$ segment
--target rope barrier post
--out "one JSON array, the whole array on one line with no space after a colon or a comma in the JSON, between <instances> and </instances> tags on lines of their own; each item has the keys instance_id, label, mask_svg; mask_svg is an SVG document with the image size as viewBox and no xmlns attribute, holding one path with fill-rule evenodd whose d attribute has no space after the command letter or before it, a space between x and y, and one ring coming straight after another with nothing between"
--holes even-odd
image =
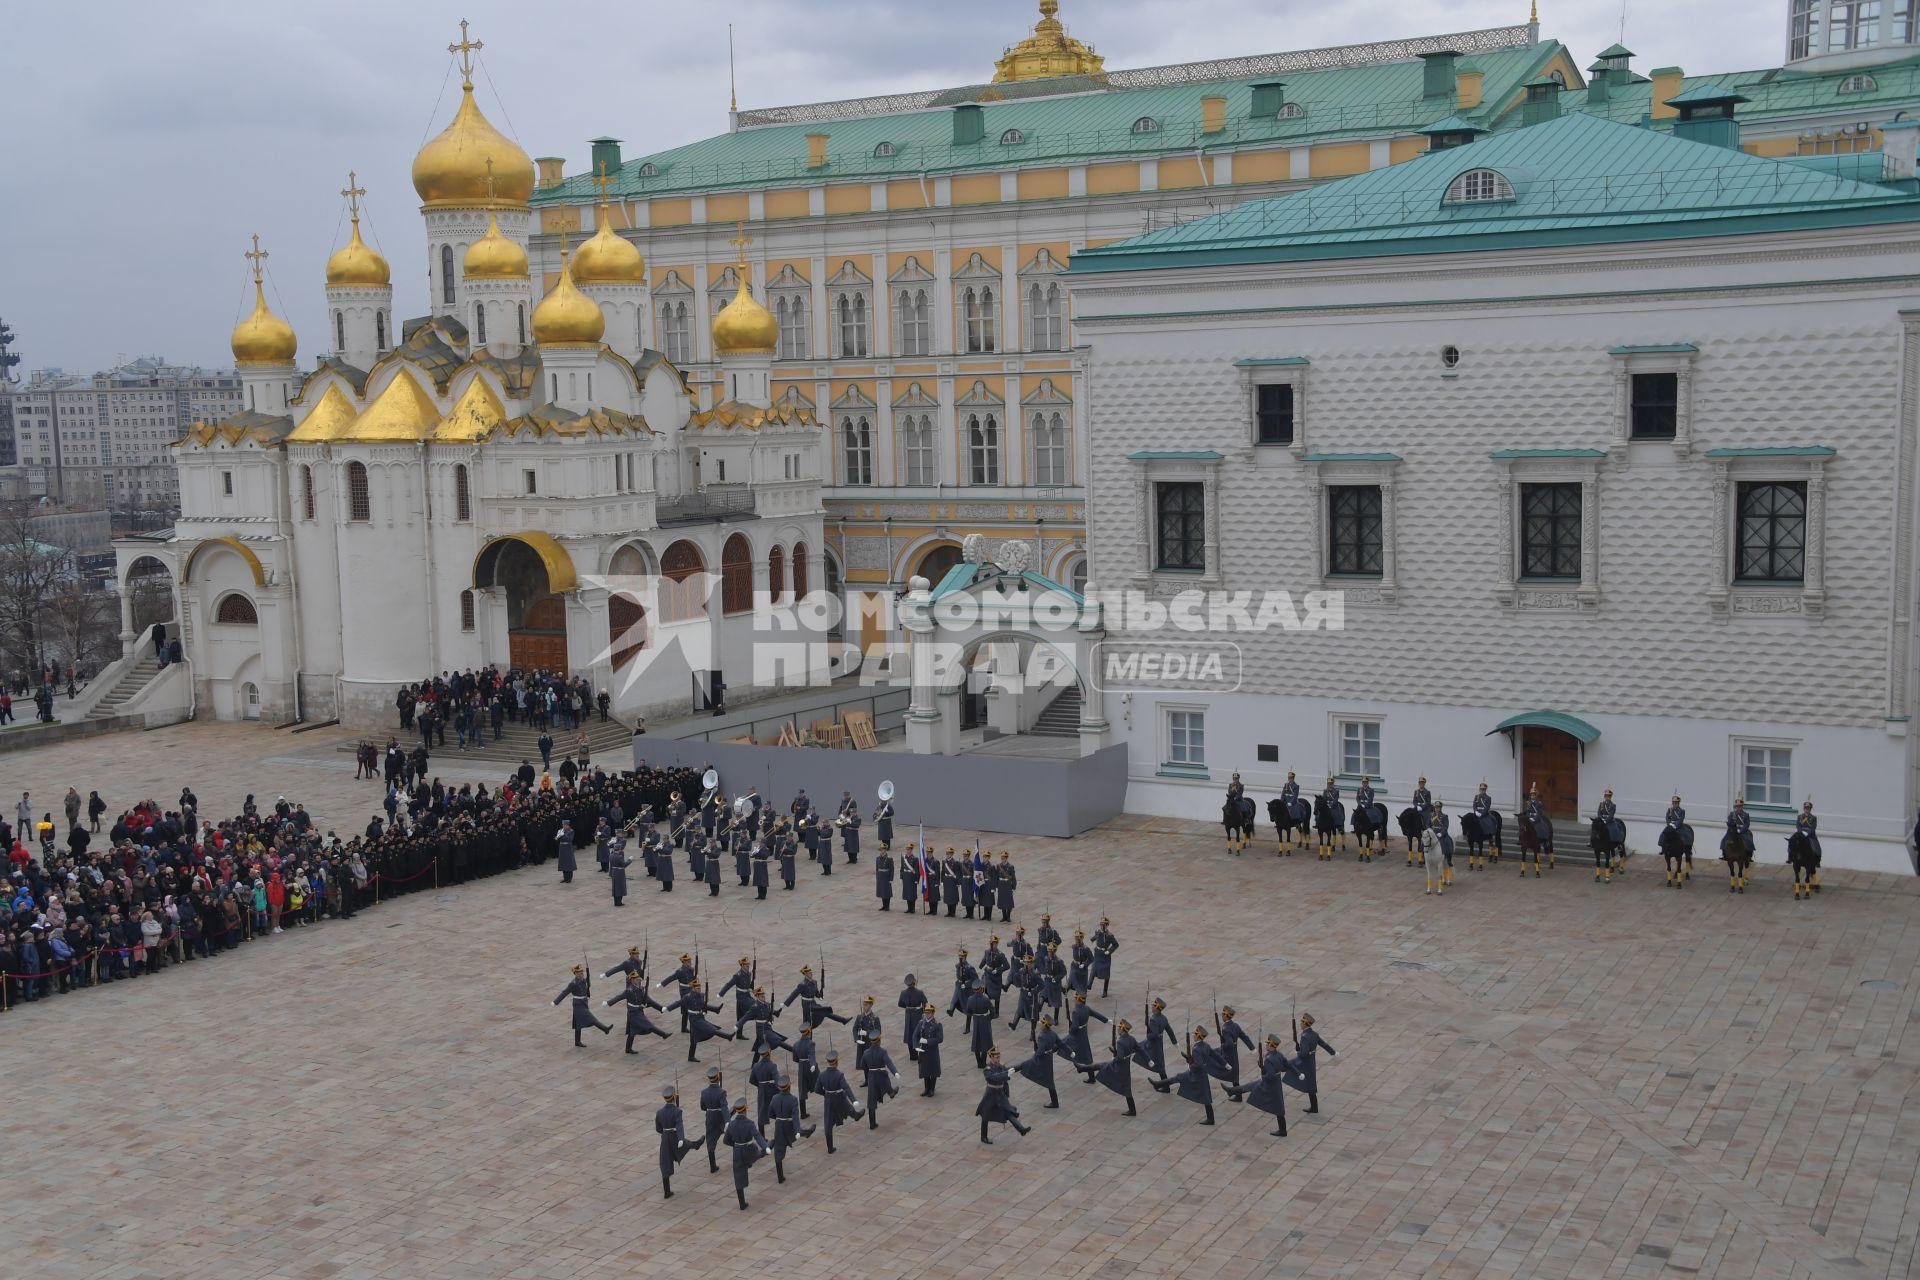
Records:
<instances>
[{"instance_id":1,"label":"rope barrier post","mask_svg":"<svg viewBox=\"0 0 1920 1280\"><path fill-rule=\"evenodd\" d=\"M437 891L440 885L438 870L438 860L436 855L432 860L432 868L434 876L434 886Z\"/></svg>"}]
</instances>

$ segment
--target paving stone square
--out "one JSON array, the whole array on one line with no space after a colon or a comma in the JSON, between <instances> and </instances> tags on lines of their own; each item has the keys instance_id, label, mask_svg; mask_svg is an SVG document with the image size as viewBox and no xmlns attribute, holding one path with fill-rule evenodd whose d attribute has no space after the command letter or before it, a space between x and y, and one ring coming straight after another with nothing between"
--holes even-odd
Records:
<instances>
[{"instance_id":1,"label":"paving stone square","mask_svg":"<svg viewBox=\"0 0 1920 1280\"><path fill-rule=\"evenodd\" d=\"M1013 1095L1034 1132L977 1142L978 1075L952 1020L938 1097L925 1101L911 1085L828 1156L818 1135L795 1151L784 1187L762 1161L742 1214L727 1176L689 1157L670 1203L661 1201L652 1120L662 1084L678 1081L690 1105L709 1061L745 1091L745 1045L708 1046L693 1068L678 1037L624 1057L618 1035L572 1047L566 1009L549 1004L584 950L601 1000L615 984L596 975L645 938L660 962L695 943L713 974L757 949L764 984L784 996L801 964L827 962L830 998L844 1013L872 992L897 1049L899 980L910 969L943 1006L955 951L1012 927L876 910L869 826L861 862L760 903L728 881L717 898L646 882L616 911L592 863L567 887L550 865L383 904L360 916L249 943L235 954L0 1014L0 1075L11 1104L0 1117L0 1245L10 1273L46 1278L825 1276L876 1277L1904 1277L1915 1273L1920 1123L1916 882L1830 872L1817 899L1796 903L1779 853L1768 849L1746 895L1728 895L1719 864L1702 858L1691 885L1674 892L1645 856L1607 886L1575 855L1538 880L1504 862L1429 898L1399 852L1369 865L1275 857L1268 826L1246 856L1228 857L1215 829L1126 817L1071 841L986 837L1020 867L1018 923L1050 910L1066 934L1111 914L1122 943L1106 1014L1138 1018L1150 991L1191 1022L1209 1020L1216 993L1255 1035L1309 1010L1339 1054L1321 1062L1322 1115L1289 1098L1291 1136L1272 1140L1268 1118L1220 1099L1212 1129L1191 1105L1135 1082L1141 1115L1063 1071L1061 1110L1020 1079ZM69 782L120 805L193 785L208 816L287 794L344 834L365 825L379 787L357 781L336 729L298 735L249 725L190 725L6 755L7 783L55 806ZM440 775L493 781L498 768L453 760ZM928 831L935 847L972 842L972 832ZM1000 1023L995 1034L1016 1060L1027 1042Z\"/></svg>"}]
</instances>

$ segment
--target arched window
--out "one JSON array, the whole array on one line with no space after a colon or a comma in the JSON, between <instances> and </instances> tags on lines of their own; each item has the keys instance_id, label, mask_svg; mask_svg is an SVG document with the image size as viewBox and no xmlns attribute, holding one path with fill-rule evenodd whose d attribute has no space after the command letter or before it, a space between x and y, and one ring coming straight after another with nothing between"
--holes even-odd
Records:
<instances>
[{"instance_id":1,"label":"arched window","mask_svg":"<svg viewBox=\"0 0 1920 1280\"><path fill-rule=\"evenodd\" d=\"M337 352L343 352L346 347L344 323L344 313L340 311L335 312L336 343L335 348Z\"/></svg>"},{"instance_id":2,"label":"arched window","mask_svg":"<svg viewBox=\"0 0 1920 1280\"><path fill-rule=\"evenodd\" d=\"M792 564L793 586L796 600L804 598L808 591L808 553L805 543L795 543L792 554Z\"/></svg>"},{"instance_id":3,"label":"arched window","mask_svg":"<svg viewBox=\"0 0 1920 1280\"><path fill-rule=\"evenodd\" d=\"M662 558L662 574L665 579L660 591L663 619L668 623L703 617L705 606L704 560L697 546L682 539L672 544Z\"/></svg>"},{"instance_id":4,"label":"arched window","mask_svg":"<svg viewBox=\"0 0 1920 1280\"><path fill-rule=\"evenodd\" d=\"M691 361L691 334L687 305L684 300L666 300L661 307L661 332L666 358L677 365Z\"/></svg>"},{"instance_id":5,"label":"arched window","mask_svg":"<svg viewBox=\"0 0 1920 1280\"><path fill-rule=\"evenodd\" d=\"M310 521L315 519L315 491L312 465L302 465L301 472L303 514L305 519Z\"/></svg>"},{"instance_id":6,"label":"arched window","mask_svg":"<svg viewBox=\"0 0 1920 1280\"><path fill-rule=\"evenodd\" d=\"M1160 131L1161 126L1157 120L1150 116L1142 116L1135 121L1131 127L1131 132L1136 135L1156 133Z\"/></svg>"},{"instance_id":7,"label":"arched window","mask_svg":"<svg viewBox=\"0 0 1920 1280\"><path fill-rule=\"evenodd\" d=\"M1030 423L1033 457L1033 484L1040 486L1059 486L1067 484L1067 469L1066 430L1063 416L1058 413L1047 414L1035 412Z\"/></svg>"},{"instance_id":8,"label":"arched window","mask_svg":"<svg viewBox=\"0 0 1920 1280\"><path fill-rule=\"evenodd\" d=\"M883 158L895 156L896 151L894 144L889 141L882 141L875 146L873 154L876 158Z\"/></svg>"},{"instance_id":9,"label":"arched window","mask_svg":"<svg viewBox=\"0 0 1920 1280\"><path fill-rule=\"evenodd\" d=\"M638 176L645 178L650 178L658 176L659 170L656 164L652 162L647 162L640 167L638 171Z\"/></svg>"},{"instance_id":10,"label":"arched window","mask_svg":"<svg viewBox=\"0 0 1920 1280\"><path fill-rule=\"evenodd\" d=\"M1836 92L1843 95L1876 92L1878 88L1877 80L1869 74L1859 73L1844 78L1838 86Z\"/></svg>"},{"instance_id":11,"label":"arched window","mask_svg":"<svg viewBox=\"0 0 1920 1280\"><path fill-rule=\"evenodd\" d=\"M897 298L896 309L900 332L899 354L905 356L925 356L931 354L931 333L927 291L923 288L914 290L901 290Z\"/></svg>"},{"instance_id":12,"label":"arched window","mask_svg":"<svg viewBox=\"0 0 1920 1280\"><path fill-rule=\"evenodd\" d=\"M994 293L990 286L977 287L969 286L964 289L961 297L965 332L966 350L971 353L993 352L997 346Z\"/></svg>"},{"instance_id":13,"label":"arched window","mask_svg":"<svg viewBox=\"0 0 1920 1280\"><path fill-rule=\"evenodd\" d=\"M776 301L776 315L779 331L779 351L781 359L806 359L808 347L807 338L808 304L804 296L780 296Z\"/></svg>"},{"instance_id":14,"label":"arched window","mask_svg":"<svg viewBox=\"0 0 1920 1280\"><path fill-rule=\"evenodd\" d=\"M520 345L525 346L527 340L526 327L526 309L524 303L518 303L517 308L518 330L518 341Z\"/></svg>"},{"instance_id":15,"label":"arched window","mask_svg":"<svg viewBox=\"0 0 1920 1280\"><path fill-rule=\"evenodd\" d=\"M471 520L470 488L468 468L463 464L457 464L454 470L456 521L466 522Z\"/></svg>"},{"instance_id":16,"label":"arched window","mask_svg":"<svg viewBox=\"0 0 1920 1280\"><path fill-rule=\"evenodd\" d=\"M486 308L484 303L476 303L474 315L475 319L475 334L477 344L483 346L488 343L486 318Z\"/></svg>"},{"instance_id":17,"label":"arched window","mask_svg":"<svg viewBox=\"0 0 1920 1280\"><path fill-rule=\"evenodd\" d=\"M932 420L928 414L910 415L903 417L901 432L901 450L904 461L904 483L911 486L928 486L935 483L936 471Z\"/></svg>"},{"instance_id":18,"label":"arched window","mask_svg":"<svg viewBox=\"0 0 1920 1280\"><path fill-rule=\"evenodd\" d=\"M1064 345L1064 304L1059 283L1050 281L1044 282L1037 281L1028 288L1028 304L1030 331L1030 349L1043 351L1060 350Z\"/></svg>"},{"instance_id":19,"label":"arched window","mask_svg":"<svg viewBox=\"0 0 1920 1280\"><path fill-rule=\"evenodd\" d=\"M1451 182L1442 200L1448 204L1511 201L1516 198L1510 182L1502 175L1493 169L1473 169L1461 174Z\"/></svg>"},{"instance_id":20,"label":"arched window","mask_svg":"<svg viewBox=\"0 0 1920 1280\"><path fill-rule=\"evenodd\" d=\"M1000 138L1001 145L1016 145L1024 143L1025 139L1024 133L1016 128L1009 128L1003 132Z\"/></svg>"},{"instance_id":21,"label":"arched window","mask_svg":"<svg viewBox=\"0 0 1920 1280\"><path fill-rule=\"evenodd\" d=\"M752 607L752 565L750 544L743 534L737 533L728 538L723 548L721 571L722 607L724 614L738 614L750 611Z\"/></svg>"},{"instance_id":22,"label":"arched window","mask_svg":"<svg viewBox=\"0 0 1920 1280\"><path fill-rule=\"evenodd\" d=\"M383 352L387 349L386 323L386 316L384 311L376 311L376 347L378 351Z\"/></svg>"},{"instance_id":23,"label":"arched window","mask_svg":"<svg viewBox=\"0 0 1920 1280\"><path fill-rule=\"evenodd\" d=\"M769 552L769 599L776 604L783 598L785 590L785 557L783 549L776 543Z\"/></svg>"},{"instance_id":24,"label":"arched window","mask_svg":"<svg viewBox=\"0 0 1920 1280\"><path fill-rule=\"evenodd\" d=\"M258 621L256 609L252 601L243 595L233 593L220 599L216 605L215 622L220 624L257 625Z\"/></svg>"},{"instance_id":25,"label":"arched window","mask_svg":"<svg viewBox=\"0 0 1920 1280\"><path fill-rule=\"evenodd\" d=\"M969 482L974 485L996 485L1000 483L1000 466L999 428L995 414L969 414L967 421L969 457Z\"/></svg>"},{"instance_id":26,"label":"arched window","mask_svg":"<svg viewBox=\"0 0 1920 1280\"><path fill-rule=\"evenodd\" d=\"M349 505L348 520L356 522L370 521L370 499L368 475L365 465L357 460L348 463L346 470L347 490Z\"/></svg>"},{"instance_id":27,"label":"arched window","mask_svg":"<svg viewBox=\"0 0 1920 1280\"><path fill-rule=\"evenodd\" d=\"M1302 118L1305 114L1304 108L1300 103L1284 103L1277 113L1277 118L1288 119Z\"/></svg>"},{"instance_id":28,"label":"arched window","mask_svg":"<svg viewBox=\"0 0 1920 1280\"><path fill-rule=\"evenodd\" d=\"M443 244L440 255L440 261L442 280L442 300L444 305L452 305L455 301L454 257L451 245Z\"/></svg>"},{"instance_id":29,"label":"arched window","mask_svg":"<svg viewBox=\"0 0 1920 1280\"><path fill-rule=\"evenodd\" d=\"M841 427L843 442L843 483L849 485L871 485L873 452L870 422L864 415L856 418L848 416L842 418Z\"/></svg>"},{"instance_id":30,"label":"arched window","mask_svg":"<svg viewBox=\"0 0 1920 1280\"><path fill-rule=\"evenodd\" d=\"M836 303L840 356L865 358L869 353L868 338L868 303L864 293L848 292L839 295Z\"/></svg>"}]
</instances>

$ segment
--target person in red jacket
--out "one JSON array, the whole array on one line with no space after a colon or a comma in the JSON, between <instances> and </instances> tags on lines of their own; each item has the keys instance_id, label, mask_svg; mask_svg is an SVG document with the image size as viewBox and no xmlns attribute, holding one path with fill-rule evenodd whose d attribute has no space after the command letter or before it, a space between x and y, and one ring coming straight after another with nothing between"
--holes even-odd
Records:
<instances>
[{"instance_id":1,"label":"person in red jacket","mask_svg":"<svg viewBox=\"0 0 1920 1280\"><path fill-rule=\"evenodd\" d=\"M286 887L277 869L270 874L266 888L271 928L271 933L278 934L282 932L279 921L286 899Z\"/></svg>"}]
</instances>

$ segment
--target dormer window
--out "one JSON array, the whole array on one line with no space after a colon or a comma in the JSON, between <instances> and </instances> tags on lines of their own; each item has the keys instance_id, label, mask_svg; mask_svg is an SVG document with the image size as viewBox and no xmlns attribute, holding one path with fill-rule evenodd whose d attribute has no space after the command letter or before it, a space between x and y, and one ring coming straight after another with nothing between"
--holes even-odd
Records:
<instances>
[{"instance_id":1,"label":"dormer window","mask_svg":"<svg viewBox=\"0 0 1920 1280\"><path fill-rule=\"evenodd\" d=\"M1000 138L1001 145L1007 146L1023 144L1026 140L1023 132L1016 128L1009 128L1003 132Z\"/></svg>"},{"instance_id":2,"label":"dormer window","mask_svg":"<svg viewBox=\"0 0 1920 1280\"><path fill-rule=\"evenodd\" d=\"M1510 182L1502 175L1493 169L1474 169L1461 174L1448 186L1442 203L1451 204L1478 203L1512 201L1516 197Z\"/></svg>"},{"instance_id":3,"label":"dormer window","mask_svg":"<svg viewBox=\"0 0 1920 1280\"><path fill-rule=\"evenodd\" d=\"M1292 119L1303 118L1305 114L1304 108L1298 103L1286 103L1279 108L1276 114L1276 118L1285 119Z\"/></svg>"},{"instance_id":4,"label":"dormer window","mask_svg":"<svg viewBox=\"0 0 1920 1280\"><path fill-rule=\"evenodd\" d=\"M659 173L658 166L652 162L646 162L639 167L638 176L644 178L658 177Z\"/></svg>"},{"instance_id":5,"label":"dormer window","mask_svg":"<svg viewBox=\"0 0 1920 1280\"><path fill-rule=\"evenodd\" d=\"M1871 75L1861 73L1847 76L1839 84L1836 92L1841 95L1872 93L1878 90L1877 80Z\"/></svg>"},{"instance_id":6,"label":"dormer window","mask_svg":"<svg viewBox=\"0 0 1920 1280\"><path fill-rule=\"evenodd\" d=\"M882 141L874 147L873 155L877 158L893 157L897 153L894 144L889 141Z\"/></svg>"},{"instance_id":7,"label":"dormer window","mask_svg":"<svg viewBox=\"0 0 1920 1280\"><path fill-rule=\"evenodd\" d=\"M1160 123L1154 118L1150 116L1141 116L1131 126L1131 134L1138 135L1156 133L1160 131Z\"/></svg>"}]
</instances>

